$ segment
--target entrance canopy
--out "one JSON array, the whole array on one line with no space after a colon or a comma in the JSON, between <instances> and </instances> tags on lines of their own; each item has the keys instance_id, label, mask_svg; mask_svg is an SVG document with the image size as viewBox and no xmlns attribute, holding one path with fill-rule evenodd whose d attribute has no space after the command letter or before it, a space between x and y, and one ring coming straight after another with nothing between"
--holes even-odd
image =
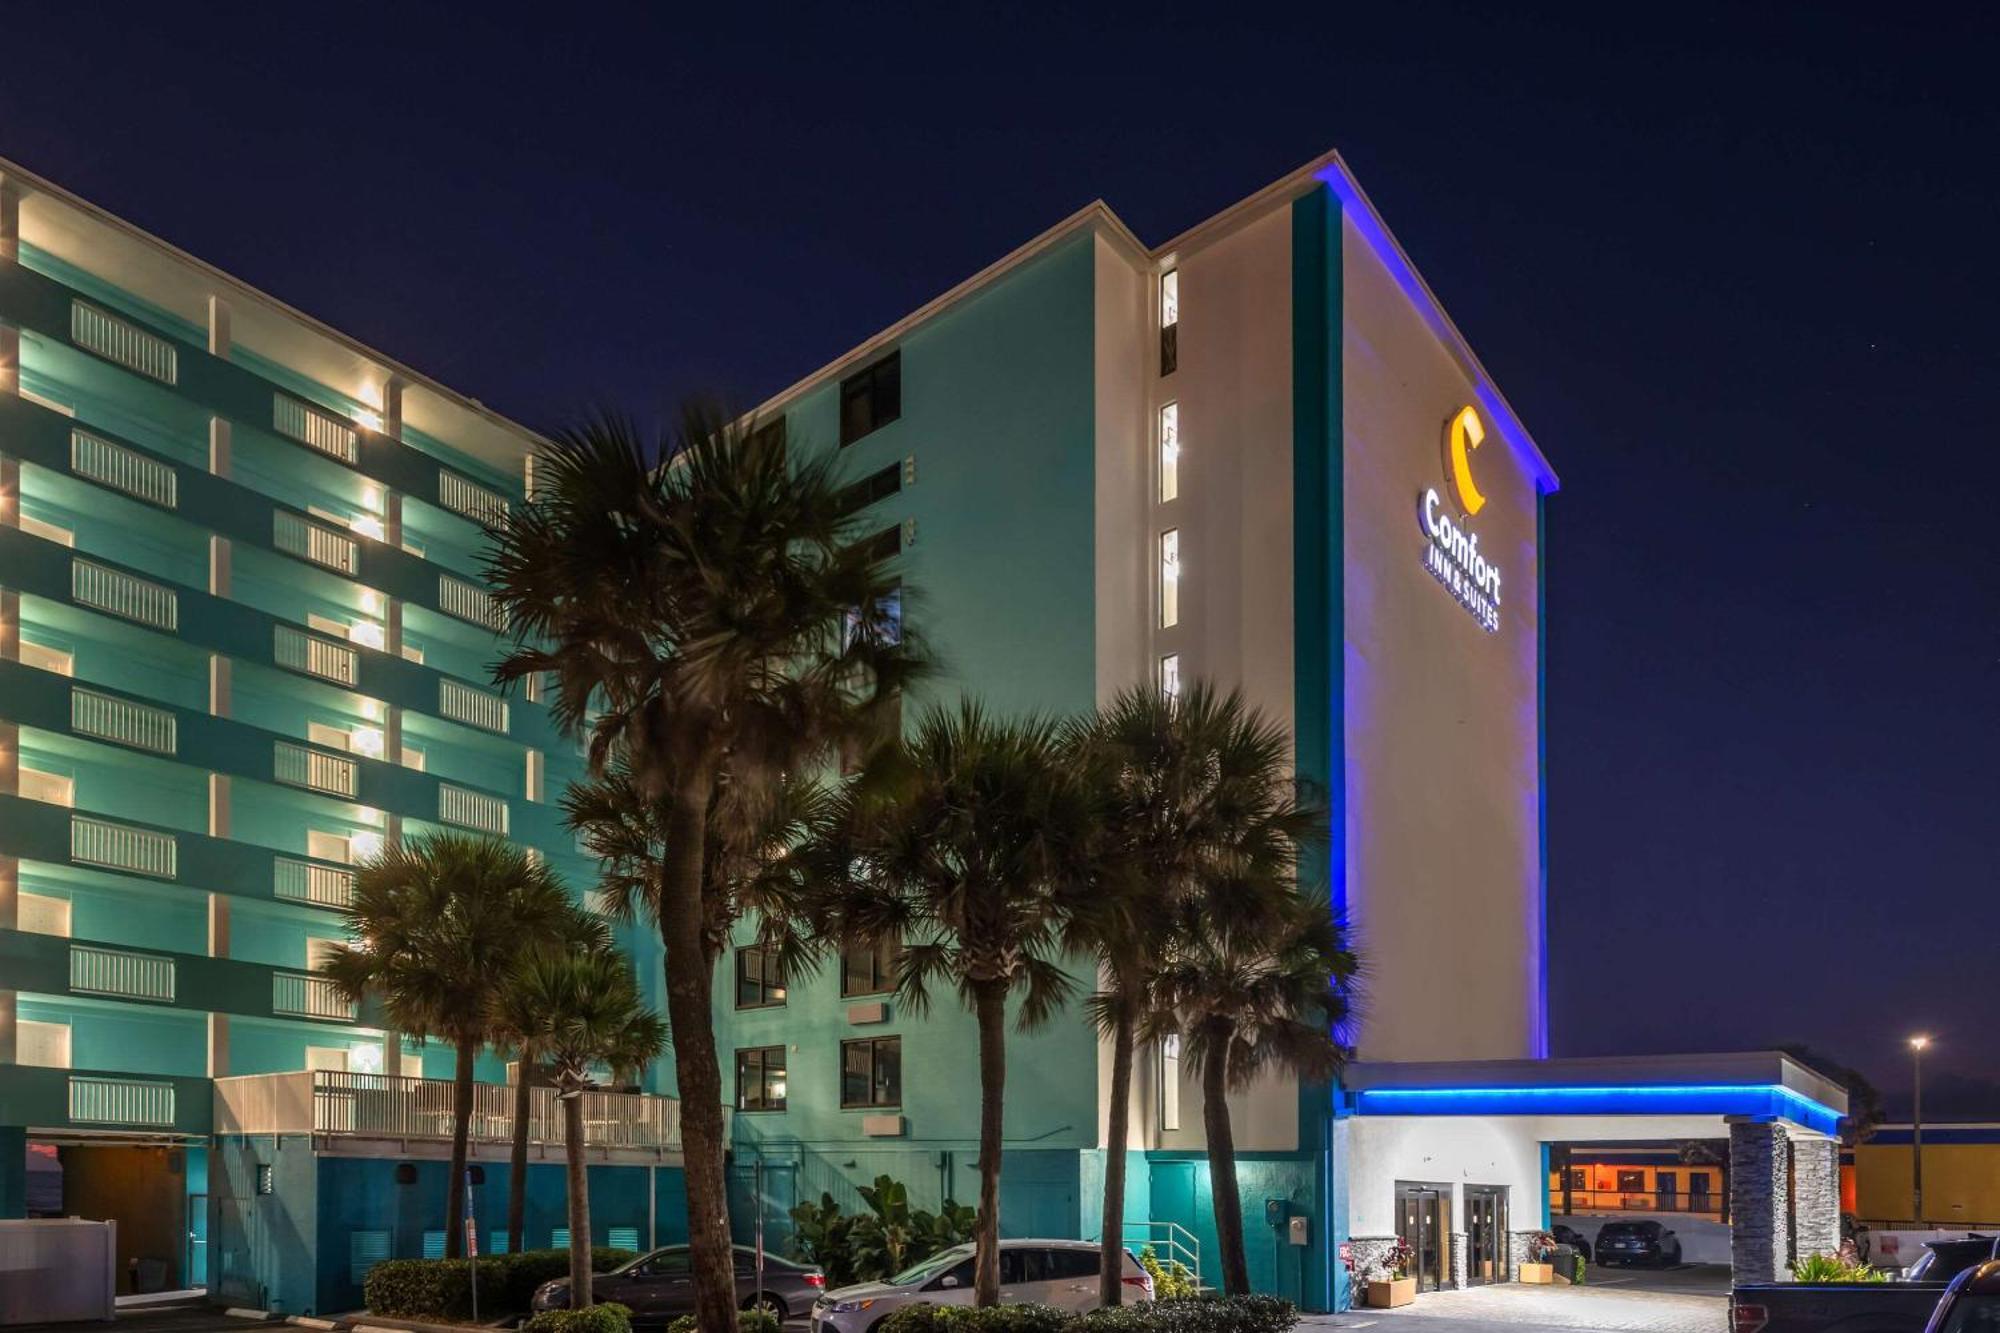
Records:
<instances>
[{"instance_id":1,"label":"entrance canopy","mask_svg":"<svg viewBox=\"0 0 2000 1333\"><path fill-rule=\"evenodd\" d=\"M1846 1091L1783 1053L1770 1051L1703 1055L1409 1063L1359 1062L1348 1066L1341 1079L1353 1114L1361 1116L1498 1116L1618 1118L1600 1132L1571 1132L1560 1137L1578 1139L1676 1137L1703 1124L1711 1134L1728 1121L1783 1121L1814 1134L1833 1135L1847 1109ZM1627 1117L1688 1122L1641 1132Z\"/></svg>"}]
</instances>

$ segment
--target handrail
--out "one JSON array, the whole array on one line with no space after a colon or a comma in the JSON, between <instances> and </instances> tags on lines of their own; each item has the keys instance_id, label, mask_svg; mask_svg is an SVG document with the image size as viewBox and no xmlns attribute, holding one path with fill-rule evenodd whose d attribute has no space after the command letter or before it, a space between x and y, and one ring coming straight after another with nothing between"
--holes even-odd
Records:
<instances>
[{"instance_id":1,"label":"handrail","mask_svg":"<svg viewBox=\"0 0 2000 1333\"><path fill-rule=\"evenodd\" d=\"M1197 1286L1202 1286L1200 1240L1191 1230L1169 1219L1122 1223L1121 1236L1129 1244L1137 1232L1140 1243L1154 1247L1156 1256L1164 1263L1178 1262L1189 1270Z\"/></svg>"}]
</instances>

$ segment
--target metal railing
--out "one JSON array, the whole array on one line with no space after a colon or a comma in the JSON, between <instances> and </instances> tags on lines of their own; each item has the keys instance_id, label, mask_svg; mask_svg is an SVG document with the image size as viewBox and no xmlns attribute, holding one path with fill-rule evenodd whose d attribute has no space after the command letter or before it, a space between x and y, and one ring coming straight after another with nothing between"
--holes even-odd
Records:
<instances>
[{"instance_id":1,"label":"metal railing","mask_svg":"<svg viewBox=\"0 0 2000 1333\"><path fill-rule=\"evenodd\" d=\"M352 903L355 890L355 871L279 856L274 863L274 897L282 900L319 906L344 909Z\"/></svg>"},{"instance_id":2,"label":"metal railing","mask_svg":"<svg viewBox=\"0 0 2000 1333\"><path fill-rule=\"evenodd\" d=\"M508 729L508 704L505 698L478 690L447 677L440 679L439 713L443 717L504 735Z\"/></svg>"},{"instance_id":3,"label":"metal railing","mask_svg":"<svg viewBox=\"0 0 2000 1333\"><path fill-rule=\"evenodd\" d=\"M275 547L282 552L300 557L351 577L358 569L358 545L352 538L332 528L310 521L288 511L276 510L273 516L273 538Z\"/></svg>"},{"instance_id":4,"label":"metal railing","mask_svg":"<svg viewBox=\"0 0 2000 1333\"><path fill-rule=\"evenodd\" d=\"M273 1012L278 1015L350 1022L357 1018L358 1006L325 977L287 972L273 973Z\"/></svg>"},{"instance_id":5,"label":"metal railing","mask_svg":"<svg viewBox=\"0 0 2000 1333\"><path fill-rule=\"evenodd\" d=\"M1589 1189L1572 1187L1567 1196L1571 1210L1592 1212L1615 1211L1674 1212L1720 1216L1724 1196L1719 1192L1692 1192L1684 1189L1650 1190ZM1562 1212L1565 1196L1559 1183L1550 1187L1550 1207L1558 1213Z\"/></svg>"},{"instance_id":6,"label":"metal railing","mask_svg":"<svg viewBox=\"0 0 2000 1333\"><path fill-rule=\"evenodd\" d=\"M72 687L71 727L77 733L166 755L175 755L177 748L177 717L172 711L77 687Z\"/></svg>"},{"instance_id":7,"label":"metal railing","mask_svg":"<svg viewBox=\"0 0 2000 1333\"><path fill-rule=\"evenodd\" d=\"M1138 1249L1150 1246L1163 1267L1178 1263L1188 1269L1198 1287L1202 1284L1201 1269L1200 1240L1189 1230L1175 1221L1148 1221L1123 1223L1122 1237L1128 1246Z\"/></svg>"},{"instance_id":8,"label":"metal railing","mask_svg":"<svg viewBox=\"0 0 2000 1333\"><path fill-rule=\"evenodd\" d=\"M279 741L275 743L274 776L279 782L337 796L351 797L357 794L358 764L350 758L313 749L291 742Z\"/></svg>"},{"instance_id":9,"label":"metal railing","mask_svg":"<svg viewBox=\"0 0 2000 1333\"><path fill-rule=\"evenodd\" d=\"M99 866L169 879L177 875L177 839L171 834L123 825L87 816L73 815L71 821L71 841L70 858L75 863Z\"/></svg>"},{"instance_id":10,"label":"metal railing","mask_svg":"<svg viewBox=\"0 0 2000 1333\"><path fill-rule=\"evenodd\" d=\"M72 597L80 604L163 630L177 631L178 619L176 590L76 557L72 562Z\"/></svg>"},{"instance_id":11,"label":"metal railing","mask_svg":"<svg viewBox=\"0 0 2000 1333\"><path fill-rule=\"evenodd\" d=\"M273 425L278 432L348 465L353 465L358 459L358 433L352 425L338 417L285 394L274 394Z\"/></svg>"},{"instance_id":12,"label":"metal railing","mask_svg":"<svg viewBox=\"0 0 2000 1333\"><path fill-rule=\"evenodd\" d=\"M175 998L175 964L172 958L74 943L70 948L69 987L72 992L171 1003Z\"/></svg>"},{"instance_id":13,"label":"metal railing","mask_svg":"<svg viewBox=\"0 0 2000 1333\"><path fill-rule=\"evenodd\" d=\"M175 1124L175 1088L172 1083L152 1080L71 1075L68 1080L68 1117L74 1123L125 1125L170 1128Z\"/></svg>"},{"instance_id":14,"label":"metal railing","mask_svg":"<svg viewBox=\"0 0 2000 1333\"><path fill-rule=\"evenodd\" d=\"M287 625L279 625L275 627L274 660L278 666L308 674L343 685L355 685L358 675L358 653L351 647L307 633Z\"/></svg>"},{"instance_id":15,"label":"metal railing","mask_svg":"<svg viewBox=\"0 0 2000 1333\"><path fill-rule=\"evenodd\" d=\"M177 507L177 474L172 467L78 428L71 428L71 467L73 473L151 503L170 509Z\"/></svg>"},{"instance_id":16,"label":"metal railing","mask_svg":"<svg viewBox=\"0 0 2000 1333\"><path fill-rule=\"evenodd\" d=\"M439 784L439 822L504 836L508 831L508 805L502 798L446 784Z\"/></svg>"},{"instance_id":17,"label":"metal railing","mask_svg":"<svg viewBox=\"0 0 2000 1333\"><path fill-rule=\"evenodd\" d=\"M485 526L494 526L506 517L509 511L509 501L502 495L448 470L439 469L439 502L444 507Z\"/></svg>"},{"instance_id":18,"label":"metal railing","mask_svg":"<svg viewBox=\"0 0 2000 1333\"><path fill-rule=\"evenodd\" d=\"M72 300L71 339L76 345L117 364L170 385L177 383L177 350L171 342L93 305Z\"/></svg>"},{"instance_id":19,"label":"metal railing","mask_svg":"<svg viewBox=\"0 0 2000 1333\"><path fill-rule=\"evenodd\" d=\"M485 589L447 574L439 574L439 609L451 616L497 632L504 628L504 620L497 604Z\"/></svg>"}]
</instances>

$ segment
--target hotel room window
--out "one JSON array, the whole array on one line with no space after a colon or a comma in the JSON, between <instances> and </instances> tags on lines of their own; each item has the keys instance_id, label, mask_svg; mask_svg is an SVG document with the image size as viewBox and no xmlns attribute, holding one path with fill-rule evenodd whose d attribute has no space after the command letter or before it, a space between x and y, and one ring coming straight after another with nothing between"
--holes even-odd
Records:
<instances>
[{"instance_id":1,"label":"hotel room window","mask_svg":"<svg viewBox=\"0 0 2000 1333\"><path fill-rule=\"evenodd\" d=\"M737 988L736 1007L740 1009L783 1005L786 1001L787 992L780 960L774 951L759 945L751 945L737 949Z\"/></svg>"},{"instance_id":2,"label":"hotel room window","mask_svg":"<svg viewBox=\"0 0 2000 1333\"><path fill-rule=\"evenodd\" d=\"M840 389L840 443L843 447L898 419L900 415L900 351L894 352L843 380Z\"/></svg>"},{"instance_id":3,"label":"hotel room window","mask_svg":"<svg viewBox=\"0 0 2000 1333\"><path fill-rule=\"evenodd\" d=\"M1177 626L1179 617L1180 549L1178 528L1162 532L1159 541L1160 625L1163 629Z\"/></svg>"},{"instance_id":4,"label":"hotel room window","mask_svg":"<svg viewBox=\"0 0 2000 1333\"><path fill-rule=\"evenodd\" d=\"M741 1049L736 1052L737 1109L741 1111L782 1111L786 1109L787 1085L787 1061L784 1045Z\"/></svg>"},{"instance_id":5,"label":"hotel room window","mask_svg":"<svg viewBox=\"0 0 2000 1333\"><path fill-rule=\"evenodd\" d=\"M885 1037L841 1042L843 1108L900 1106L900 1037Z\"/></svg>"},{"instance_id":6,"label":"hotel room window","mask_svg":"<svg viewBox=\"0 0 2000 1333\"><path fill-rule=\"evenodd\" d=\"M1178 654L1169 654L1160 658L1159 683L1162 694L1169 701L1178 700L1181 688L1180 661Z\"/></svg>"},{"instance_id":7,"label":"hotel room window","mask_svg":"<svg viewBox=\"0 0 2000 1333\"><path fill-rule=\"evenodd\" d=\"M1163 504L1175 500L1178 495L1179 423L1177 402L1170 402L1161 407L1159 416L1160 500Z\"/></svg>"},{"instance_id":8,"label":"hotel room window","mask_svg":"<svg viewBox=\"0 0 2000 1333\"><path fill-rule=\"evenodd\" d=\"M1178 285L1178 272L1176 268L1162 274L1160 280L1160 375L1173 374L1177 367Z\"/></svg>"},{"instance_id":9,"label":"hotel room window","mask_svg":"<svg viewBox=\"0 0 2000 1333\"><path fill-rule=\"evenodd\" d=\"M1160 1094L1161 1128L1169 1131L1181 1129L1180 1101L1181 1083L1181 1052L1180 1037L1174 1033L1163 1037L1159 1046L1160 1068Z\"/></svg>"}]
</instances>

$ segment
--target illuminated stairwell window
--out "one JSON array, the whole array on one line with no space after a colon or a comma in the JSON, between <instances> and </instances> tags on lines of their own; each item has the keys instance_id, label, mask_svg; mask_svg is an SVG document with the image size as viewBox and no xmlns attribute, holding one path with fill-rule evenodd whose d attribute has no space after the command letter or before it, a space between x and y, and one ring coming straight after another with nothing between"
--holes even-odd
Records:
<instances>
[{"instance_id":1,"label":"illuminated stairwell window","mask_svg":"<svg viewBox=\"0 0 2000 1333\"><path fill-rule=\"evenodd\" d=\"M1174 269L1161 274L1159 287L1160 313L1160 375L1173 374L1177 367L1178 294L1178 271Z\"/></svg>"},{"instance_id":2,"label":"illuminated stairwell window","mask_svg":"<svg viewBox=\"0 0 2000 1333\"><path fill-rule=\"evenodd\" d=\"M1178 529L1170 529L1161 533L1159 543L1160 627L1171 628L1177 625L1179 620L1179 592L1181 576L1180 538Z\"/></svg>"}]
</instances>

